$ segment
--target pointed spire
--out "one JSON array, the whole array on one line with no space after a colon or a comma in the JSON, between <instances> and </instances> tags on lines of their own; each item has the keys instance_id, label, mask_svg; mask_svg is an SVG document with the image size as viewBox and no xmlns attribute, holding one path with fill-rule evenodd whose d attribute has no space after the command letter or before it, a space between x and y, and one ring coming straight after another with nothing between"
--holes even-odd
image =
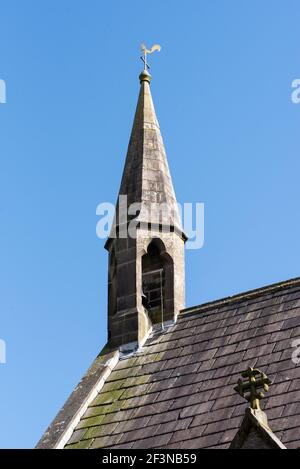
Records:
<instances>
[{"instance_id":1,"label":"pointed spire","mask_svg":"<svg viewBox=\"0 0 300 469\"><path fill-rule=\"evenodd\" d=\"M132 350L143 344L153 325L160 324L163 330L164 325L175 321L179 313L184 307L185 286L184 275L184 244L187 238L182 231L178 207L170 174L165 150L150 91L151 76L146 65L140 76L140 91L125 163L111 235L105 246L109 252L108 291L108 332L110 344L121 346L123 350Z\"/></svg>"},{"instance_id":2,"label":"pointed spire","mask_svg":"<svg viewBox=\"0 0 300 469\"><path fill-rule=\"evenodd\" d=\"M172 229L185 238L182 229L178 207L170 173L165 149L151 94L150 87L151 76L146 68L141 73L139 77L140 81L140 91L137 105L120 188L119 192L119 196L127 195L127 208L133 203L140 203L140 212L138 217L139 223L148 223L164 225L164 222L167 220ZM160 203L165 207L162 216ZM119 225L117 219L115 224Z\"/></svg>"}]
</instances>

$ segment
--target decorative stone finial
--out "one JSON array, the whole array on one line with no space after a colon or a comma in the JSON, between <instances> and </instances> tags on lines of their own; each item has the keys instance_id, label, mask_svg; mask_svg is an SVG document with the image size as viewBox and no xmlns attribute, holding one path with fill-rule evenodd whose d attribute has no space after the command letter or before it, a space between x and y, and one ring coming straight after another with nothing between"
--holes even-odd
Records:
<instances>
[{"instance_id":1,"label":"decorative stone finial","mask_svg":"<svg viewBox=\"0 0 300 469\"><path fill-rule=\"evenodd\" d=\"M264 393L258 390L262 388L265 392L268 392L269 387L272 383L266 374L255 368L249 367L246 371L241 374L242 378L246 378L246 381L242 381L244 380L239 378L237 386L233 389L242 397L250 403L250 408L254 410L260 410L260 401L265 397Z\"/></svg>"},{"instance_id":2,"label":"decorative stone finial","mask_svg":"<svg viewBox=\"0 0 300 469\"><path fill-rule=\"evenodd\" d=\"M139 77L141 84L143 81L147 81L149 84L152 78L149 72L145 69L144 69L141 73Z\"/></svg>"}]
</instances>

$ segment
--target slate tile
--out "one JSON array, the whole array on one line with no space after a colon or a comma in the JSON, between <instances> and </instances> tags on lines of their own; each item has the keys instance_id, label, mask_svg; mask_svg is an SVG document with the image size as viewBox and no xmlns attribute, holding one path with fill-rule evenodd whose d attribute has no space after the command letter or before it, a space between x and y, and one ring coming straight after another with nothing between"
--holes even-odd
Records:
<instances>
[{"instance_id":1,"label":"slate tile","mask_svg":"<svg viewBox=\"0 0 300 469\"><path fill-rule=\"evenodd\" d=\"M290 338L292 334L292 330L290 329L286 330L281 330L277 332L271 334L271 335L268 340L268 342L277 342L288 339Z\"/></svg>"},{"instance_id":2,"label":"slate tile","mask_svg":"<svg viewBox=\"0 0 300 469\"><path fill-rule=\"evenodd\" d=\"M270 397L271 396L281 395L286 393L289 391L290 391L291 382L289 381L283 381L285 382L278 383L274 383L271 387L269 393ZM299 397L300 399L300 396Z\"/></svg>"},{"instance_id":3,"label":"slate tile","mask_svg":"<svg viewBox=\"0 0 300 469\"><path fill-rule=\"evenodd\" d=\"M176 347L176 348L168 350L165 350L167 351L161 353L161 359L166 361L172 359L179 357L183 353L185 352L188 353L184 348L180 347Z\"/></svg>"},{"instance_id":4,"label":"slate tile","mask_svg":"<svg viewBox=\"0 0 300 469\"><path fill-rule=\"evenodd\" d=\"M122 409L129 409L133 408L134 409L143 406L150 405L155 403L160 394L159 392L155 392L157 393L152 393L128 399L122 401Z\"/></svg>"},{"instance_id":5,"label":"slate tile","mask_svg":"<svg viewBox=\"0 0 300 469\"><path fill-rule=\"evenodd\" d=\"M270 423L272 429L272 420L281 417L284 411L285 407L284 405L282 406L270 409L268 409L268 414L267 412L268 419Z\"/></svg>"},{"instance_id":6,"label":"slate tile","mask_svg":"<svg viewBox=\"0 0 300 469\"><path fill-rule=\"evenodd\" d=\"M143 385L135 386L126 388L125 391L123 388L123 392L120 397L121 400L126 399L127 399L143 395L150 391L152 384L145 384Z\"/></svg>"},{"instance_id":7,"label":"slate tile","mask_svg":"<svg viewBox=\"0 0 300 469\"><path fill-rule=\"evenodd\" d=\"M291 359L289 360L287 360L274 363L271 362L266 371L266 374L276 373L286 371L295 368L295 366L292 361Z\"/></svg>"},{"instance_id":8,"label":"slate tile","mask_svg":"<svg viewBox=\"0 0 300 469\"><path fill-rule=\"evenodd\" d=\"M116 428L118 424L116 423L111 423L113 424L108 424L104 425L89 427L91 428L87 429L83 436L84 439L88 439L92 438L108 436L112 434Z\"/></svg>"},{"instance_id":9,"label":"slate tile","mask_svg":"<svg viewBox=\"0 0 300 469\"><path fill-rule=\"evenodd\" d=\"M257 319L261 317L263 312L261 309L251 312L247 312L243 317L243 320L246 321L252 321Z\"/></svg>"},{"instance_id":10,"label":"slate tile","mask_svg":"<svg viewBox=\"0 0 300 469\"><path fill-rule=\"evenodd\" d=\"M229 385L231 386L223 386L213 391L210 397L211 400L216 400L220 399L224 397L228 397L232 395L235 395L235 390L234 392L233 386Z\"/></svg>"},{"instance_id":11,"label":"slate tile","mask_svg":"<svg viewBox=\"0 0 300 469\"><path fill-rule=\"evenodd\" d=\"M282 318L286 320L287 320L299 317L300 309L298 304L298 307L293 307L292 304L289 308L287 304L283 304ZM299 323L295 325L299 325Z\"/></svg>"},{"instance_id":12,"label":"slate tile","mask_svg":"<svg viewBox=\"0 0 300 469\"><path fill-rule=\"evenodd\" d=\"M265 408L267 409L270 408L280 406L297 402L299 402L300 397L298 391L293 391L295 392L290 392L276 396L271 396L268 401L268 402Z\"/></svg>"},{"instance_id":13,"label":"slate tile","mask_svg":"<svg viewBox=\"0 0 300 469\"><path fill-rule=\"evenodd\" d=\"M290 338L282 340L276 342L274 349L274 352L281 351L285 351L287 349L291 348L292 343L292 339Z\"/></svg>"},{"instance_id":14,"label":"slate tile","mask_svg":"<svg viewBox=\"0 0 300 469\"><path fill-rule=\"evenodd\" d=\"M300 427L296 428L295 428L284 431L282 438L283 443L291 442L296 440L298 441L298 445L299 447L300 439Z\"/></svg>"},{"instance_id":15,"label":"slate tile","mask_svg":"<svg viewBox=\"0 0 300 469\"><path fill-rule=\"evenodd\" d=\"M235 429L235 433L236 432L240 425L242 420L242 417L238 416L240 417L231 418L216 422L208 424L203 433L205 435L216 433L222 433L229 430Z\"/></svg>"},{"instance_id":16,"label":"slate tile","mask_svg":"<svg viewBox=\"0 0 300 469\"><path fill-rule=\"evenodd\" d=\"M183 441L181 449L195 449L202 448L204 449L218 444L221 435L218 433L216 434L204 436L197 438L192 439Z\"/></svg>"},{"instance_id":17,"label":"slate tile","mask_svg":"<svg viewBox=\"0 0 300 469\"><path fill-rule=\"evenodd\" d=\"M257 336L266 335L277 331L282 330L284 322L283 321L279 321L281 322L278 322L270 324L257 328L255 332L255 336Z\"/></svg>"},{"instance_id":18,"label":"slate tile","mask_svg":"<svg viewBox=\"0 0 300 469\"><path fill-rule=\"evenodd\" d=\"M90 449L97 449L104 448L110 446L114 446L112 445L117 444L120 439L122 435L120 434L118 435L108 436L94 439L90 447Z\"/></svg>"},{"instance_id":19,"label":"slate tile","mask_svg":"<svg viewBox=\"0 0 300 469\"><path fill-rule=\"evenodd\" d=\"M300 338L300 326L295 327L292 331L291 329L291 337L296 339L299 338ZM299 316L300 318L300 315Z\"/></svg>"},{"instance_id":20,"label":"slate tile","mask_svg":"<svg viewBox=\"0 0 300 469\"><path fill-rule=\"evenodd\" d=\"M236 352L244 351L259 347L259 346L264 345L266 344L266 340L265 336L260 336L262 337L257 337L251 338L247 340L244 340L238 343L236 350Z\"/></svg>"},{"instance_id":21,"label":"slate tile","mask_svg":"<svg viewBox=\"0 0 300 469\"><path fill-rule=\"evenodd\" d=\"M150 363L142 366L140 369L140 374L146 375L155 373L163 371L163 370L165 363L164 361L160 361L155 363Z\"/></svg>"},{"instance_id":22,"label":"slate tile","mask_svg":"<svg viewBox=\"0 0 300 469\"><path fill-rule=\"evenodd\" d=\"M156 373L151 376L151 381L152 383L155 382L169 378L173 374L174 370L172 369L168 370L165 370L156 372Z\"/></svg>"},{"instance_id":23,"label":"slate tile","mask_svg":"<svg viewBox=\"0 0 300 469\"><path fill-rule=\"evenodd\" d=\"M139 429L145 427L150 424L151 417L147 415L147 417L134 418L127 420L129 421L118 422L116 427L114 431L114 433L123 433L137 429Z\"/></svg>"},{"instance_id":24,"label":"slate tile","mask_svg":"<svg viewBox=\"0 0 300 469\"><path fill-rule=\"evenodd\" d=\"M277 374L278 378L277 378L279 381L279 376L281 380L289 380L291 381L295 379L300 378L300 366L295 366L295 365L290 369L282 371Z\"/></svg>"},{"instance_id":25,"label":"slate tile","mask_svg":"<svg viewBox=\"0 0 300 469\"><path fill-rule=\"evenodd\" d=\"M120 360L117 366L117 369L120 370L126 368L130 368L134 366L135 366L136 363L137 365L138 357L133 357L131 358Z\"/></svg>"},{"instance_id":26,"label":"slate tile","mask_svg":"<svg viewBox=\"0 0 300 469\"><path fill-rule=\"evenodd\" d=\"M234 372L234 366L232 365L228 366L225 366L216 370L215 371L214 377L215 379L228 378L228 376L231 376Z\"/></svg>"},{"instance_id":27,"label":"slate tile","mask_svg":"<svg viewBox=\"0 0 300 469\"><path fill-rule=\"evenodd\" d=\"M125 449L131 449L134 443L132 442L128 442L123 444L118 444L110 446L105 447L108 449L120 450Z\"/></svg>"},{"instance_id":28,"label":"slate tile","mask_svg":"<svg viewBox=\"0 0 300 469\"><path fill-rule=\"evenodd\" d=\"M230 376L228 376L223 378L223 377L215 379L211 379L206 381L202 383L201 390L201 392L204 392L208 390L215 390L227 385L230 381Z\"/></svg>"},{"instance_id":29,"label":"slate tile","mask_svg":"<svg viewBox=\"0 0 300 469\"><path fill-rule=\"evenodd\" d=\"M251 340L249 339L253 338L254 334L252 331L251 333L248 331L242 331L244 332L239 332L232 334L228 335L227 343L230 344L236 343L240 343L244 341L245 340Z\"/></svg>"},{"instance_id":30,"label":"slate tile","mask_svg":"<svg viewBox=\"0 0 300 469\"><path fill-rule=\"evenodd\" d=\"M228 341L229 337L228 336L225 336L221 337L215 338L210 341L209 342L210 348L218 348L223 347L228 344Z\"/></svg>"},{"instance_id":31,"label":"slate tile","mask_svg":"<svg viewBox=\"0 0 300 469\"><path fill-rule=\"evenodd\" d=\"M132 377L137 375L139 371L142 367L137 367L139 366L132 368L127 368L119 370L113 370L112 372L107 379L106 382L109 382L123 379L128 377L128 376Z\"/></svg>"},{"instance_id":32,"label":"slate tile","mask_svg":"<svg viewBox=\"0 0 300 469\"><path fill-rule=\"evenodd\" d=\"M236 315L234 316L229 316L223 319L217 324L216 323L215 327L220 325L222 327L227 327L238 324L245 321L245 318L241 315Z\"/></svg>"},{"instance_id":33,"label":"slate tile","mask_svg":"<svg viewBox=\"0 0 300 469\"><path fill-rule=\"evenodd\" d=\"M300 441L298 438L298 440L290 442L285 442L285 447L286 445L287 449L291 450L292 449L299 449L300 445Z\"/></svg>"},{"instance_id":34,"label":"slate tile","mask_svg":"<svg viewBox=\"0 0 300 469\"><path fill-rule=\"evenodd\" d=\"M114 391L121 389L123 384L125 383L126 379L127 378L116 381L106 382L103 387L102 390L103 392L107 392Z\"/></svg>"},{"instance_id":35,"label":"slate tile","mask_svg":"<svg viewBox=\"0 0 300 469\"><path fill-rule=\"evenodd\" d=\"M263 403L271 425L278 436L283 434L288 445L296 446L297 434L291 426L298 428L300 377L300 367L295 366L290 359L292 349L289 344L291 339L300 338L300 287L291 296L284 290L245 298L240 301L202 310L187 317L179 316L177 324L162 335L156 331L138 355L121 361L111 375L98 397L97 404L90 407L76 429L70 442L70 447L107 447L128 448L203 448L227 448L234 437L247 405L232 389L249 364L258 366L275 381ZM121 407L125 403L133 408L126 410ZM88 435L95 435L93 440Z\"/></svg>"},{"instance_id":36,"label":"slate tile","mask_svg":"<svg viewBox=\"0 0 300 469\"><path fill-rule=\"evenodd\" d=\"M201 363L198 368L198 373L207 372L211 371L216 368L215 367L214 365L215 363L215 359L210 359L212 360L207 360Z\"/></svg>"},{"instance_id":37,"label":"slate tile","mask_svg":"<svg viewBox=\"0 0 300 469\"><path fill-rule=\"evenodd\" d=\"M170 443L175 443L175 442L187 440L196 438L201 437L206 427L206 425L201 425L203 426L196 426L192 428L189 428L183 431L175 431L170 441Z\"/></svg>"},{"instance_id":38,"label":"slate tile","mask_svg":"<svg viewBox=\"0 0 300 469\"><path fill-rule=\"evenodd\" d=\"M293 354L295 350L295 348L289 348L285 349L282 353L281 358L280 356L280 360L282 360L282 361L290 359L292 361Z\"/></svg>"},{"instance_id":39,"label":"slate tile","mask_svg":"<svg viewBox=\"0 0 300 469\"><path fill-rule=\"evenodd\" d=\"M239 395L235 394L234 395L222 398L216 400L214 406L213 405L213 410L217 410L223 408L230 407L236 405L236 403L240 402L239 399L240 399Z\"/></svg>"},{"instance_id":40,"label":"slate tile","mask_svg":"<svg viewBox=\"0 0 300 469\"><path fill-rule=\"evenodd\" d=\"M88 417L87 413L83 416L88 418L81 419L78 425L77 425L76 429L83 429L86 431L87 428L94 426L98 426L103 423L102 422L104 418L104 416L102 416Z\"/></svg>"},{"instance_id":41,"label":"slate tile","mask_svg":"<svg viewBox=\"0 0 300 469\"><path fill-rule=\"evenodd\" d=\"M201 382L199 385L195 384L172 388L174 389L165 390L160 393L157 400L159 401L163 400L167 400L174 399L184 396L188 397L192 394L198 392L200 387L201 387Z\"/></svg>"},{"instance_id":42,"label":"slate tile","mask_svg":"<svg viewBox=\"0 0 300 469\"><path fill-rule=\"evenodd\" d=\"M236 407L229 408L232 409L232 417L243 416L244 416L245 412L245 410L247 406L246 402L241 398L240 397L235 406Z\"/></svg>"},{"instance_id":43,"label":"slate tile","mask_svg":"<svg viewBox=\"0 0 300 469\"><path fill-rule=\"evenodd\" d=\"M182 447L182 442L178 441L178 442L172 444L168 444L164 446L160 447L157 448L159 449L169 449L167 450L173 449L180 450Z\"/></svg>"},{"instance_id":44,"label":"slate tile","mask_svg":"<svg viewBox=\"0 0 300 469\"><path fill-rule=\"evenodd\" d=\"M178 376L178 377L185 374L195 373L199 369L200 365L199 363L194 363L196 364L193 364L185 366L181 366L173 369L172 372L172 376Z\"/></svg>"},{"instance_id":45,"label":"slate tile","mask_svg":"<svg viewBox=\"0 0 300 469\"><path fill-rule=\"evenodd\" d=\"M172 433L168 434L160 435L145 439L138 440L133 444L132 448L135 449L143 449L154 448L154 449L159 446L166 445L167 445L170 440L172 436Z\"/></svg>"},{"instance_id":46,"label":"slate tile","mask_svg":"<svg viewBox=\"0 0 300 469\"><path fill-rule=\"evenodd\" d=\"M260 318L256 319L251 322L251 328L258 328L282 321L283 320L282 316L283 315L279 313L277 314L273 314L269 316L264 316Z\"/></svg>"},{"instance_id":47,"label":"slate tile","mask_svg":"<svg viewBox=\"0 0 300 469\"><path fill-rule=\"evenodd\" d=\"M229 449L230 444L228 443L224 444L219 444L212 446L207 447L207 449L220 450L224 450Z\"/></svg>"},{"instance_id":48,"label":"slate tile","mask_svg":"<svg viewBox=\"0 0 300 469\"><path fill-rule=\"evenodd\" d=\"M163 402L159 402L152 404L141 406L133 410L133 414L132 417L135 418L145 416L150 416L154 414L157 414L168 411L172 403L172 401L161 401Z\"/></svg>"},{"instance_id":49,"label":"slate tile","mask_svg":"<svg viewBox=\"0 0 300 469\"><path fill-rule=\"evenodd\" d=\"M195 336L192 344L190 344L181 349L182 351L182 355L190 355L201 352L210 348L209 345L209 341L202 341L198 342L197 340L197 336Z\"/></svg>"},{"instance_id":50,"label":"slate tile","mask_svg":"<svg viewBox=\"0 0 300 469\"><path fill-rule=\"evenodd\" d=\"M157 430L156 434L161 434L174 432L181 431L186 431L192 421L192 417L189 418L181 419L165 423L160 424Z\"/></svg>"},{"instance_id":51,"label":"slate tile","mask_svg":"<svg viewBox=\"0 0 300 469\"><path fill-rule=\"evenodd\" d=\"M150 383L149 392L159 392L171 389L176 386L176 387L181 385L179 383L177 386L177 382L178 378L177 377L174 377L170 378L154 382L155 383Z\"/></svg>"},{"instance_id":52,"label":"slate tile","mask_svg":"<svg viewBox=\"0 0 300 469\"><path fill-rule=\"evenodd\" d=\"M123 421L133 417L134 411L135 410L131 409L129 410L121 410L121 411L105 415L103 418L103 421L102 419L101 424L108 424Z\"/></svg>"},{"instance_id":53,"label":"slate tile","mask_svg":"<svg viewBox=\"0 0 300 469\"><path fill-rule=\"evenodd\" d=\"M84 427L83 429L79 429L74 431L69 441L68 440L68 444L71 444L76 443L80 441L84 434L85 432L86 434L86 430Z\"/></svg>"},{"instance_id":54,"label":"slate tile","mask_svg":"<svg viewBox=\"0 0 300 469\"><path fill-rule=\"evenodd\" d=\"M151 416L149 421L149 425L152 425L161 424L178 420L180 415L181 409L174 409L176 410L172 410Z\"/></svg>"},{"instance_id":55,"label":"slate tile","mask_svg":"<svg viewBox=\"0 0 300 469\"><path fill-rule=\"evenodd\" d=\"M299 323L300 323L299 315L297 315L297 316L290 319L284 321L284 323L282 327L283 330L286 329L294 328L300 325Z\"/></svg>"},{"instance_id":56,"label":"slate tile","mask_svg":"<svg viewBox=\"0 0 300 469\"><path fill-rule=\"evenodd\" d=\"M229 345L221 347L217 350L215 358L220 357L225 355L229 355L234 353L235 352L237 348L237 344L231 344L233 345Z\"/></svg>"},{"instance_id":57,"label":"slate tile","mask_svg":"<svg viewBox=\"0 0 300 469\"><path fill-rule=\"evenodd\" d=\"M300 402L294 402L292 403L287 403L285 406L284 411L282 415L283 417L296 415L300 414Z\"/></svg>"},{"instance_id":58,"label":"slate tile","mask_svg":"<svg viewBox=\"0 0 300 469\"><path fill-rule=\"evenodd\" d=\"M119 441L120 445L129 442L133 442L155 436L159 427L158 425L154 426L151 426L143 427L139 429L124 432Z\"/></svg>"},{"instance_id":59,"label":"slate tile","mask_svg":"<svg viewBox=\"0 0 300 469\"><path fill-rule=\"evenodd\" d=\"M211 410L204 414L195 416L192 423L191 423L190 427L199 426L200 426L214 422L219 422L223 420L226 420L231 418L234 410L234 408L228 408L226 409L222 409L214 411L211 411Z\"/></svg>"},{"instance_id":60,"label":"slate tile","mask_svg":"<svg viewBox=\"0 0 300 469\"><path fill-rule=\"evenodd\" d=\"M174 387L176 387L185 386L194 383L196 380L197 382L200 375L200 377L199 381L203 382L202 381L203 377L201 373L199 376L199 373L189 373L191 374L187 374L176 376L172 378L174 381Z\"/></svg>"},{"instance_id":61,"label":"slate tile","mask_svg":"<svg viewBox=\"0 0 300 469\"><path fill-rule=\"evenodd\" d=\"M104 405L94 405L94 401L87 410L86 415L87 416L91 417L92 416L104 416L113 412L119 411L121 409L122 405L122 404L118 402L110 404Z\"/></svg>"},{"instance_id":62,"label":"slate tile","mask_svg":"<svg viewBox=\"0 0 300 469\"><path fill-rule=\"evenodd\" d=\"M274 342L273 344L269 344L261 345L259 347L248 349L243 357L243 360L248 360L253 358L262 356L266 355L270 355L272 353L275 346Z\"/></svg>"},{"instance_id":63,"label":"slate tile","mask_svg":"<svg viewBox=\"0 0 300 469\"><path fill-rule=\"evenodd\" d=\"M173 402L172 404L172 408L176 408L187 407L201 404L209 400L211 393L211 391L207 391L206 393L198 392L188 395L181 397L176 397Z\"/></svg>"},{"instance_id":64,"label":"slate tile","mask_svg":"<svg viewBox=\"0 0 300 469\"><path fill-rule=\"evenodd\" d=\"M228 327L227 331L227 335L232 335L237 333L242 332L246 330L248 331L250 329L251 325L251 321L247 321L249 322L244 322Z\"/></svg>"},{"instance_id":65,"label":"slate tile","mask_svg":"<svg viewBox=\"0 0 300 469\"><path fill-rule=\"evenodd\" d=\"M291 429L298 428L300 425L300 415L296 415L292 416L286 417L276 419L272 421L272 430L275 432Z\"/></svg>"},{"instance_id":66,"label":"slate tile","mask_svg":"<svg viewBox=\"0 0 300 469\"><path fill-rule=\"evenodd\" d=\"M221 434L220 438L218 442L220 444L226 443L230 444L233 440L237 432L237 429L231 429L233 430L228 430Z\"/></svg>"},{"instance_id":67,"label":"slate tile","mask_svg":"<svg viewBox=\"0 0 300 469\"><path fill-rule=\"evenodd\" d=\"M164 369L171 369L178 368L182 366L184 366L190 363L190 361L193 363L197 362L197 357L195 356L188 355L184 355L182 356L175 358L177 359L172 359L165 362Z\"/></svg>"},{"instance_id":68,"label":"slate tile","mask_svg":"<svg viewBox=\"0 0 300 469\"><path fill-rule=\"evenodd\" d=\"M199 404L193 405L186 407L182 410L180 414L180 418L184 418L201 414L205 413L211 410L212 406L213 408L214 401L209 401L211 402L206 402Z\"/></svg>"},{"instance_id":69,"label":"slate tile","mask_svg":"<svg viewBox=\"0 0 300 469\"><path fill-rule=\"evenodd\" d=\"M216 359L213 366L214 366L215 369L236 364L236 363L240 363L243 358L244 354L244 352L238 352L240 353L236 353L222 357L216 358Z\"/></svg>"},{"instance_id":70,"label":"slate tile","mask_svg":"<svg viewBox=\"0 0 300 469\"><path fill-rule=\"evenodd\" d=\"M300 390L300 378L298 379L296 379L292 382L291 382L289 390L290 391ZM299 395L299 401L300 399L300 393Z\"/></svg>"},{"instance_id":71,"label":"slate tile","mask_svg":"<svg viewBox=\"0 0 300 469\"><path fill-rule=\"evenodd\" d=\"M261 356L257 358L256 366L259 368L260 368L265 371L265 367L269 365L269 363L277 363L281 360L282 352L273 353L271 355L267 355Z\"/></svg>"},{"instance_id":72,"label":"slate tile","mask_svg":"<svg viewBox=\"0 0 300 469\"><path fill-rule=\"evenodd\" d=\"M150 379L153 379L153 376L149 375L142 375L138 376L130 376L123 380L122 386L121 387L127 389L125 388L130 388L144 384L149 383Z\"/></svg>"},{"instance_id":73,"label":"slate tile","mask_svg":"<svg viewBox=\"0 0 300 469\"><path fill-rule=\"evenodd\" d=\"M67 445L66 444L65 449L88 449L90 448L93 441L94 440L80 440L80 441L74 444Z\"/></svg>"},{"instance_id":74,"label":"slate tile","mask_svg":"<svg viewBox=\"0 0 300 469\"><path fill-rule=\"evenodd\" d=\"M110 404L114 402L119 399L124 392L124 391L122 388L121 390L117 390L108 392L100 392L93 402L93 405L101 405Z\"/></svg>"}]
</instances>

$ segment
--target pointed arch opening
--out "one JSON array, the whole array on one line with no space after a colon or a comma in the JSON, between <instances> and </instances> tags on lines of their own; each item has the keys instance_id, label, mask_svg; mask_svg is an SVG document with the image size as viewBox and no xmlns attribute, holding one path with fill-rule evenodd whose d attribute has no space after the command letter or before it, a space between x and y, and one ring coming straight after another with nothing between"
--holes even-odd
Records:
<instances>
[{"instance_id":1,"label":"pointed arch opening","mask_svg":"<svg viewBox=\"0 0 300 469\"><path fill-rule=\"evenodd\" d=\"M142 302L153 324L162 323L174 318L174 265L172 257L166 251L164 243L158 238L154 238L147 247L147 252L142 258Z\"/></svg>"}]
</instances>

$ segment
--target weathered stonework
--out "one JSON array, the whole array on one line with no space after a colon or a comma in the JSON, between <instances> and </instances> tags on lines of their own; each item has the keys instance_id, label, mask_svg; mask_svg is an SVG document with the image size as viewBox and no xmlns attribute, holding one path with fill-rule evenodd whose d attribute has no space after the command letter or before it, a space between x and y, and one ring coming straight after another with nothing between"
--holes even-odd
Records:
<instances>
[{"instance_id":1,"label":"weathered stonework","mask_svg":"<svg viewBox=\"0 0 300 469\"><path fill-rule=\"evenodd\" d=\"M247 407L244 418L239 429L230 446L230 449L280 449L287 449L272 431L269 426L267 416L262 410L254 410Z\"/></svg>"},{"instance_id":2,"label":"weathered stonework","mask_svg":"<svg viewBox=\"0 0 300 469\"><path fill-rule=\"evenodd\" d=\"M108 303L109 314L108 333L110 343L115 346L139 347L151 329L154 316L156 323L161 315L162 321L174 321L180 310L184 308L184 243L186 238L182 230L180 218L163 142L150 91L150 75L145 71L140 75L141 87L131 135L121 184L114 223L112 231L118 237L111 237L106 244L109 254ZM147 255L149 246L154 239L157 244L157 257L154 261L155 265L160 265L164 284L161 290L163 299L160 306L148 310L143 303L143 286L146 282L145 272L143 273L143 256ZM138 204L138 212L132 213L127 221L124 217L124 213L129 211L129 206L133 203ZM129 223L135 218L136 226L129 234ZM120 196L127 196L125 203L121 201ZM147 266L147 275L151 272L151 266Z\"/></svg>"}]
</instances>

